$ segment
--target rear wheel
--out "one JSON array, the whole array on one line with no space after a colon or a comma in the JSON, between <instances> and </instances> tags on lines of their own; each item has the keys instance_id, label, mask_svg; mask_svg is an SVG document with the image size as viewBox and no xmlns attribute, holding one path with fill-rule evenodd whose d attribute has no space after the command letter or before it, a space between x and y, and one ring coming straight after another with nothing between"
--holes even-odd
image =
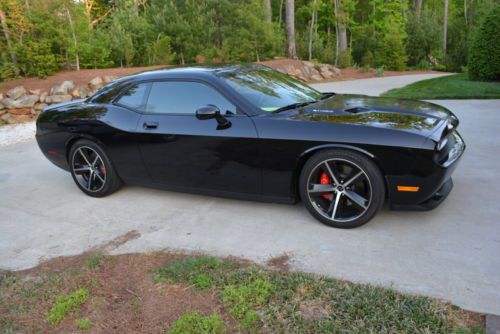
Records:
<instances>
[{"instance_id":1,"label":"rear wheel","mask_svg":"<svg viewBox=\"0 0 500 334\"><path fill-rule=\"evenodd\" d=\"M346 150L335 149L320 152L308 160L301 173L299 183L301 197L308 211L321 222L333 227L344 228L352 228L360 226L368 222L383 205L385 197L385 188L382 175L376 165L368 158L358 153Z\"/></svg>"},{"instance_id":2,"label":"rear wheel","mask_svg":"<svg viewBox=\"0 0 500 334\"><path fill-rule=\"evenodd\" d=\"M121 181L104 150L97 144L89 140L83 139L76 142L71 148L69 156L69 160L72 177L79 188L88 195L94 197L104 197L116 191L121 186Z\"/></svg>"}]
</instances>

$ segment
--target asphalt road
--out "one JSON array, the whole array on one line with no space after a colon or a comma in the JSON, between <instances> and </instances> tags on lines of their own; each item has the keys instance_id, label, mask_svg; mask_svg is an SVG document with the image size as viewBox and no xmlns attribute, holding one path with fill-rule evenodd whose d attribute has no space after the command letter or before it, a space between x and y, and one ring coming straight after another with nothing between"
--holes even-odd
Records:
<instances>
[{"instance_id":1,"label":"asphalt road","mask_svg":"<svg viewBox=\"0 0 500 334\"><path fill-rule=\"evenodd\" d=\"M0 269L19 269L34 266L41 260L58 256L78 254L98 245L111 245L112 253L143 252L167 249L198 251L221 256L239 256L260 262L287 252L291 256L293 269L324 274L349 280L390 286L403 291L443 298L470 310L500 315L500 206L498 202L500 159L500 100L469 100L465 101L437 101L455 112L461 120L460 130L468 145L464 156L454 175L455 187L449 197L440 207L430 212L396 212L385 209L367 225L353 230L343 230L326 227L311 217L302 205L286 205L259 203L177 193L128 186L110 197L99 199L88 197L78 190L69 174L54 166L44 158L33 140L21 143L0 147ZM363 93L364 84L372 94L406 83L410 78L395 77L318 85L324 90L341 90L343 85L351 88L350 92Z\"/></svg>"}]
</instances>

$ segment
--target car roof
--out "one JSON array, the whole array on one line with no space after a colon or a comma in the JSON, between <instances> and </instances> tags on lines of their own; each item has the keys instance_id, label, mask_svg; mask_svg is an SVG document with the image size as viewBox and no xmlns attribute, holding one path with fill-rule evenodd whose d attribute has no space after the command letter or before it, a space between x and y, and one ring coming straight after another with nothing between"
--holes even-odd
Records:
<instances>
[{"instance_id":1,"label":"car roof","mask_svg":"<svg viewBox=\"0 0 500 334\"><path fill-rule=\"evenodd\" d=\"M212 78L218 74L239 71L248 71L267 68L266 66L255 64L222 64L206 65L201 65L175 66L141 72L120 78L115 81L119 82L145 80L163 79L172 78L201 79L205 78L207 79Z\"/></svg>"}]
</instances>

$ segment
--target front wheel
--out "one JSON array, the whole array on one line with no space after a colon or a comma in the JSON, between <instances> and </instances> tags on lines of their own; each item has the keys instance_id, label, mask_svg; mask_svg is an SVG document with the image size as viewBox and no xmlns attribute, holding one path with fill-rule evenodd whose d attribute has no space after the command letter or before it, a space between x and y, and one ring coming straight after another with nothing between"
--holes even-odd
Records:
<instances>
[{"instance_id":1,"label":"front wheel","mask_svg":"<svg viewBox=\"0 0 500 334\"><path fill-rule=\"evenodd\" d=\"M116 191L121 186L121 181L104 150L97 144L89 140L83 139L76 142L71 148L69 155L69 162L73 179L79 188L88 195L94 197L104 197Z\"/></svg>"},{"instance_id":2,"label":"front wheel","mask_svg":"<svg viewBox=\"0 0 500 334\"><path fill-rule=\"evenodd\" d=\"M309 212L321 222L330 226L340 228L352 228L360 226L368 222L383 205L385 198L385 188L382 175L376 165L368 158L358 153L346 150L335 149L319 152L307 161L300 175L299 185L301 198Z\"/></svg>"}]
</instances>

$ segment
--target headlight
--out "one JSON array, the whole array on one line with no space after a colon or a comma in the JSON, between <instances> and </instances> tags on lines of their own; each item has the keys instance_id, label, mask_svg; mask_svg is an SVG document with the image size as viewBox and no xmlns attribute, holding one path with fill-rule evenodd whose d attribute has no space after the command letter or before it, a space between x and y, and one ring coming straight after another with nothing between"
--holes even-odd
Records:
<instances>
[{"instance_id":1,"label":"headlight","mask_svg":"<svg viewBox=\"0 0 500 334\"><path fill-rule=\"evenodd\" d=\"M448 138L446 137L442 139L437 145L437 150L440 151L446 146L448 142Z\"/></svg>"}]
</instances>

